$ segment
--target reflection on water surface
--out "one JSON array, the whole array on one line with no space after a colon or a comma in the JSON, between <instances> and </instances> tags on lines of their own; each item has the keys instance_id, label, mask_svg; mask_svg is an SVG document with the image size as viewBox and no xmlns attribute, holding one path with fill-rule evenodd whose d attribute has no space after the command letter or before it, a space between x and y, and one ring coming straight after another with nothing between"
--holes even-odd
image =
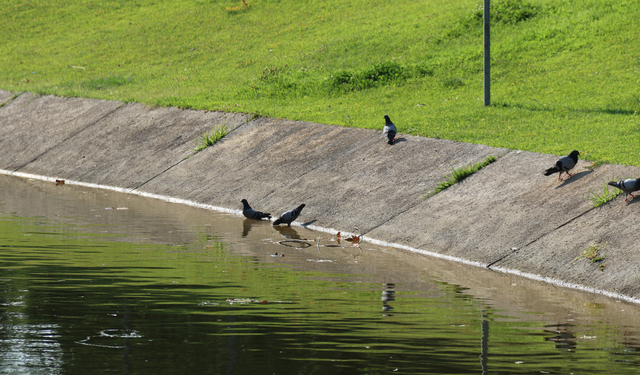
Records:
<instances>
[{"instance_id":1,"label":"reflection on water surface","mask_svg":"<svg viewBox=\"0 0 640 375\"><path fill-rule=\"evenodd\" d=\"M500 374L639 373L640 310L637 306L501 274L364 243L357 247L347 241L297 227L274 228L267 222L248 221L243 218L107 191L0 176L0 374L82 374L103 373L136 374L370 374L403 373L455 374L470 373Z\"/></svg>"}]
</instances>

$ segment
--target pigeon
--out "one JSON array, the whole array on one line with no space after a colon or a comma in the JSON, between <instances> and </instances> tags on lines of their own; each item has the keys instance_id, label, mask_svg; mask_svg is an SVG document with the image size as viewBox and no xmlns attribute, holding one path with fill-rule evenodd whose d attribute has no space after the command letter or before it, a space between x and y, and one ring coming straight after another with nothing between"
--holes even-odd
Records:
<instances>
[{"instance_id":1,"label":"pigeon","mask_svg":"<svg viewBox=\"0 0 640 375\"><path fill-rule=\"evenodd\" d=\"M383 130L383 134L386 139L388 144L391 146L396 139L397 128L396 127L391 121L388 115L384 115L385 123Z\"/></svg>"},{"instance_id":2,"label":"pigeon","mask_svg":"<svg viewBox=\"0 0 640 375\"><path fill-rule=\"evenodd\" d=\"M272 216L268 213L264 213L259 211L257 211L251 208L246 199L242 199L241 201L243 205L243 215L247 218L251 219L260 220L264 218L270 219L271 217Z\"/></svg>"},{"instance_id":3,"label":"pigeon","mask_svg":"<svg viewBox=\"0 0 640 375\"><path fill-rule=\"evenodd\" d=\"M562 180L561 173L566 173L569 177L574 176L568 172L568 171L575 167L578 161L578 157L579 153L576 149L567 156L562 157L556 162L555 166L550 168L545 171L544 175L548 176L554 173L559 173L558 179Z\"/></svg>"},{"instance_id":4,"label":"pigeon","mask_svg":"<svg viewBox=\"0 0 640 375\"><path fill-rule=\"evenodd\" d=\"M292 222L298 217L302 210L305 206L305 204L303 204L290 211L288 211L282 214L279 219L275 220L273 224L275 226L284 223L288 224L288 226L291 226L291 222Z\"/></svg>"},{"instance_id":5,"label":"pigeon","mask_svg":"<svg viewBox=\"0 0 640 375\"><path fill-rule=\"evenodd\" d=\"M613 186L620 189L626 193L625 203L628 199L629 194L633 199L637 196L632 194L634 192L640 190L640 179L627 179L625 180L616 182L614 181L609 182L608 185Z\"/></svg>"}]
</instances>

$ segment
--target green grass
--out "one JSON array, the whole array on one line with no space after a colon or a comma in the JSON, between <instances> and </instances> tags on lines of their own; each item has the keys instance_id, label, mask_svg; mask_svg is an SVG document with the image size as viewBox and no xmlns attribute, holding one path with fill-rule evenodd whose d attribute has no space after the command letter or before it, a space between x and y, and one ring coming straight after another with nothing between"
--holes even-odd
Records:
<instances>
[{"instance_id":1,"label":"green grass","mask_svg":"<svg viewBox=\"0 0 640 375\"><path fill-rule=\"evenodd\" d=\"M197 146L194 150L195 152L199 152L214 144L228 134L228 131L225 125L224 125L216 129L212 129L210 133L205 133L197 139Z\"/></svg>"},{"instance_id":2,"label":"green grass","mask_svg":"<svg viewBox=\"0 0 640 375\"><path fill-rule=\"evenodd\" d=\"M594 208L602 205L612 200L622 193L622 190L615 188L609 189L607 182L602 182L602 193L590 188L588 189L589 193L590 193L588 197L592 202ZM615 177L613 177L611 181L615 181Z\"/></svg>"},{"instance_id":3,"label":"green grass","mask_svg":"<svg viewBox=\"0 0 640 375\"><path fill-rule=\"evenodd\" d=\"M587 248L583 249L581 253L578 257L574 259L574 263L575 262L580 259L585 259L591 263L601 262L605 260L605 255L601 254L605 247L605 244L600 244L593 241ZM599 268L601 271L604 267L601 269Z\"/></svg>"},{"instance_id":4,"label":"green grass","mask_svg":"<svg viewBox=\"0 0 640 375\"><path fill-rule=\"evenodd\" d=\"M497 160L497 156L488 156L484 161L456 169L452 169L451 175L446 176L446 181L440 182L436 188L435 187L431 194L435 194L461 181L483 168Z\"/></svg>"},{"instance_id":5,"label":"green grass","mask_svg":"<svg viewBox=\"0 0 640 375\"><path fill-rule=\"evenodd\" d=\"M389 114L402 133L561 155L577 148L585 159L640 166L640 28L636 27L640 12L635 0L495 0L492 30L492 107L482 106L482 27L478 0L382 1L250 1L190 0L122 0L28 1L6 0L0 6L0 89L12 91L119 100L154 105L239 112L355 127L382 129L384 114Z\"/></svg>"}]
</instances>

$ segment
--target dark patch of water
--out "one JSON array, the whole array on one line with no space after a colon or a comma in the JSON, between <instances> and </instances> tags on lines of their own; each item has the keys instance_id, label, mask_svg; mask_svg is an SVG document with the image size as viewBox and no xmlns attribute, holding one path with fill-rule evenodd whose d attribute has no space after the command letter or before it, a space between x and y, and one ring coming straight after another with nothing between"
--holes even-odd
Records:
<instances>
[{"instance_id":1,"label":"dark patch of water","mask_svg":"<svg viewBox=\"0 0 640 375\"><path fill-rule=\"evenodd\" d=\"M242 218L108 191L0 176L0 374L81 374L104 373L137 374L273 374L492 373L639 373L640 309L634 305L516 277L364 243L358 247L329 235L300 228L274 228L267 222L248 221Z\"/></svg>"}]
</instances>

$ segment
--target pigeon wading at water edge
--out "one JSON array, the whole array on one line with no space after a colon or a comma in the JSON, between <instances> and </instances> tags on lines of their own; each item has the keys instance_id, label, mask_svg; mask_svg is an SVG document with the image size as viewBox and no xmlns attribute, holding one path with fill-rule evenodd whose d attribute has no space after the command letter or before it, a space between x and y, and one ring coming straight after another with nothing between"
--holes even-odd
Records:
<instances>
[{"instance_id":1,"label":"pigeon wading at water edge","mask_svg":"<svg viewBox=\"0 0 640 375\"><path fill-rule=\"evenodd\" d=\"M393 124L388 115L384 115L385 123L383 130L383 135L387 141L387 142L391 146L396 139L397 129L395 125Z\"/></svg>"},{"instance_id":2,"label":"pigeon wading at water edge","mask_svg":"<svg viewBox=\"0 0 640 375\"><path fill-rule=\"evenodd\" d=\"M290 211L288 211L282 214L280 218L274 221L273 225L275 226L283 223L288 225L289 227L293 221L297 219L302 210L305 206L305 204L303 204Z\"/></svg>"},{"instance_id":3,"label":"pigeon wading at water edge","mask_svg":"<svg viewBox=\"0 0 640 375\"><path fill-rule=\"evenodd\" d=\"M264 213L259 211L257 211L250 207L249 203L246 199L242 199L241 202L243 205L243 215L247 218L251 219L260 220L264 218L270 219L271 217L272 216L268 213Z\"/></svg>"},{"instance_id":4,"label":"pigeon wading at water edge","mask_svg":"<svg viewBox=\"0 0 640 375\"><path fill-rule=\"evenodd\" d=\"M578 161L578 155L580 154L577 150L573 150L568 156L563 156L557 161L553 167L547 169L543 175L548 176L555 173L559 173L558 179L562 181L562 173L566 173L570 177L574 175L569 173L569 171L574 168Z\"/></svg>"}]
</instances>

